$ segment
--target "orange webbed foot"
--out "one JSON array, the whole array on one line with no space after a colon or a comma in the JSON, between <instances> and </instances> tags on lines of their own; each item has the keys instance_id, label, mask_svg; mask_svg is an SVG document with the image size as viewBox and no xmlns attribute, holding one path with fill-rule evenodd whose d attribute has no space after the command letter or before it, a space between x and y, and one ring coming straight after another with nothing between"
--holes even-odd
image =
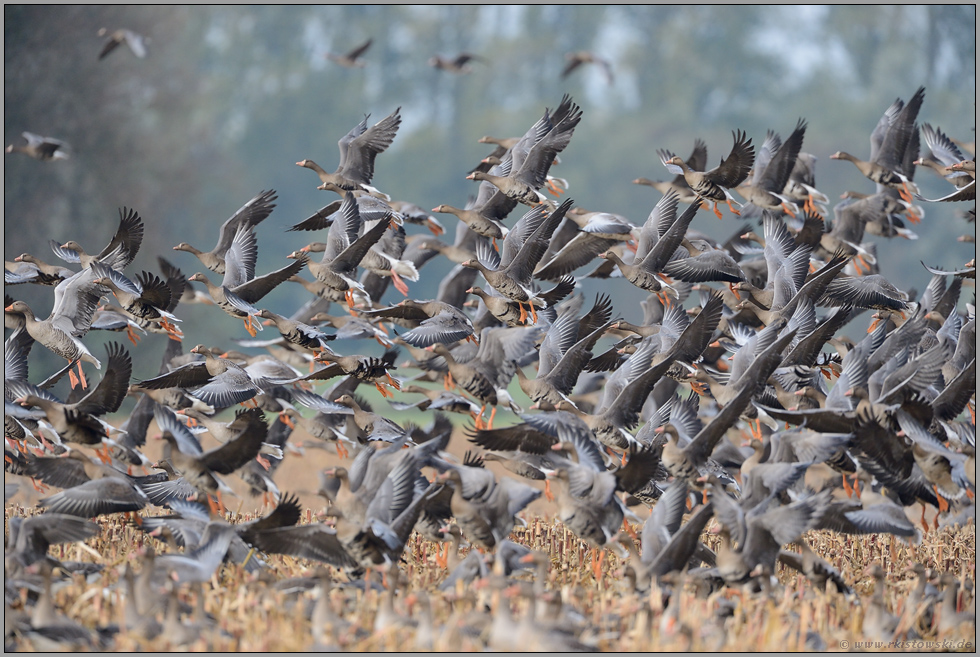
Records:
<instances>
[{"instance_id":1,"label":"orange webbed foot","mask_svg":"<svg viewBox=\"0 0 980 657\"><path fill-rule=\"evenodd\" d=\"M443 234L445 230L441 225L431 220L428 220L426 225L429 230L437 237Z\"/></svg>"}]
</instances>

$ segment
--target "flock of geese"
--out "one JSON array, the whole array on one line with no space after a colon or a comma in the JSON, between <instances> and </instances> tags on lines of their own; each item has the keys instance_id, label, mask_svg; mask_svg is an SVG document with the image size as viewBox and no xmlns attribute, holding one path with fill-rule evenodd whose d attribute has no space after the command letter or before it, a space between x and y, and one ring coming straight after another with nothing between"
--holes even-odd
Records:
<instances>
[{"instance_id":1,"label":"flock of geese","mask_svg":"<svg viewBox=\"0 0 980 657\"><path fill-rule=\"evenodd\" d=\"M5 558L6 645L110 646L110 628L95 632L69 621L51 602L52 575L95 566L55 561L48 547L98 535L97 516L128 514L148 535L168 540L168 553L143 549L139 573L126 566L126 629L148 637L189 631L176 598L180 588L208 583L224 560L261 572L266 554L284 554L330 565L318 585L382 572L391 595L407 586L400 566L413 531L451 547L453 567L440 590L482 589L543 599L549 559L509 538L527 506L544 495L553 500L560 522L589 545L597 574L607 549L628 558L629 585L642 593L686 573L709 590L769 581L779 562L797 569L819 589L852 590L835 569L806 548L802 535L816 528L848 534L891 534L913 543L940 525L973 522L975 511L975 305L960 303L963 286L976 278L973 261L954 273L926 267L932 279L916 299L878 274L874 239L909 237L924 214L913 176L927 167L950 181L950 195L929 202L975 200L975 165L941 129L916 122L926 93L920 88L909 101L891 103L872 133L869 160L837 152L877 186L874 194L849 193L829 213L803 145L807 123L801 119L787 139L771 131L759 147L741 130L720 165L708 170L706 145L698 139L689 158L659 152L673 180L648 184L663 192L644 224L557 200L570 189L551 171L584 115L568 95L516 139L482 139L497 149L466 176L480 183L477 196L463 209L441 204L430 213L374 188L374 161L393 143L402 120L398 110L369 127L367 116L339 141L340 162L332 173L308 159L298 161L340 198L289 229L322 238L294 250L280 269L257 275L257 226L275 210L276 192L262 191L221 224L214 249L178 244L190 276L159 254L160 272L126 273L143 242L143 218L125 207L110 243L94 254L90 238L50 244L61 266L26 253L5 264L5 470L24 487L55 487L32 517L10 517ZM337 454L342 465L319 474L325 521L300 525L301 507L276 473L297 427ZM533 641L501 607L471 631L493 649L589 649L576 625L539 621ZM232 349L198 344L184 353L180 309L185 303L210 303L250 333ZM274 508L256 521L230 525L223 513L235 474ZM133 357L147 333L163 335L168 347L158 376L133 382ZM431 301L410 298L425 264L443 257L456 264ZM723 244L699 233L698 224L726 210L748 221ZM311 293L302 309L268 309L264 297L285 283L299 283ZM20 283L53 287L54 307L46 318L12 295ZM647 291L641 325L617 316L616 292L630 286ZM67 364L47 379L28 373L31 348L51 350ZM89 349L84 337L96 329L125 332L135 347L111 341L104 355ZM58 145L26 132L27 146L7 148L43 160L58 159ZM427 412L429 428L396 422L380 404ZM609 279L607 293L588 299L575 291L583 277ZM865 632L890 637L897 619L868 613ZM150 436L163 439L165 458L152 463L141 451ZM538 573L538 588L513 588L509 575L524 570ZM331 612L325 603L312 610L317 641L331 643L321 624ZM724 539L716 551L701 542L711 520ZM138 401L122 425L108 422L129 396ZM439 239L447 230L435 214L456 216L454 243ZM869 328L857 342L840 332L851 321ZM73 387L64 399L50 391L67 374ZM506 427L494 416L501 405L520 420ZM206 430L221 445L206 452L198 435ZM465 437L456 435L449 414L463 414ZM451 440L469 442L462 460L449 450ZM385 346L383 356L362 355L372 340ZM386 400L372 404L360 393L364 384ZM12 614L11 601L26 599L33 609ZM462 562L455 556L462 542L477 548ZM653 507L644 523L635 509ZM167 515L139 513L163 506Z\"/></svg>"}]
</instances>

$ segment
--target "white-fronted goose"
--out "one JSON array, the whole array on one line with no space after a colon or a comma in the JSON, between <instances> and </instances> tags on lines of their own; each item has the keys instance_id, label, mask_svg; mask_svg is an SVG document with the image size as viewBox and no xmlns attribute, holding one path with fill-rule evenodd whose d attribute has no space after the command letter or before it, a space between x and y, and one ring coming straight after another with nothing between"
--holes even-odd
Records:
<instances>
[{"instance_id":1,"label":"white-fronted goose","mask_svg":"<svg viewBox=\"0 0 980 657\"><path fill-rule=\"evenodd\" d=\"M802 145L807 124L801 118L791 135L774 149L767 148L767 145L775 145L770 139L779 140L778 136L771 131L759 152L755 165L755 171L749 183L738 186L734 189L749 203L764 210L774 210L781 207L788 214L796 214L789 206L789 199L782 193L796 164Z\"/></svg>"},{"instance_id":2,"label":"white-fronted goose","mask_svg":"<svg viewBox=\"0 0 980 657\"><path fill-rule=\"evenodd\" d=\"M534 403L545 402L553 406L564 400L571 403L568 397L575 385L581 372L592 358L592 350L597 342L610 327L609 320L612 307L608 297L600 296L591 310L579 320L574 312L567 312L559 316L549 329L539 350L539 367L537 376L533 379L528 378L520 367L516 371L520 387Z\"/></svg>"},{"instance_id":3,"label":"white-fronted goose","mask_svg":"<svg viewBox=\"0 0 980 657\"><path fill-rule=\"evenodd\" d=\"M488 469L465 465L453 466L437 477L437 482L446 482L454 491L451 504L456 521L469 541L487 550L492 550L501 542L509 536L517 521L516 514L542 495L541 491L509 477L502 477L498 480Z\"/></svg>"},{"instance_id":4,"label":"white-fronted goose","mask_svg":"<svg viewBox=\"0 0 980 657\"><path fill-rule=\"evenodd\" d=\"M203 345L196 345L190 353L203 355L206 359L186 364L160 376L137 382L137 386L153 390L158 390L177 387L187 389L196 397L206 404L222 408L245 402L251 399L261 392L261 388L252 379L242 366L229 359L222 358Z\"/></svg>"},{"instance_id":5,"label":"white-fronted goose","mask_svg":"<svg viewBox=\"0 0 980 657\"><path fill-rule=\"evenodd\" d=\"M30 254L25 253L16 257L13 262L5 261L5 285L13 285L25 283L34 283L43 285L54 286L75 274L73 270L56 265L50 265Z\"/></svg>"},{"instance_id":6,"label":"white-fronted goose","mask_svg":"<svg viewBox=\"0 0 980 657\"><path fill-rule=\"evenodd\" d=\"M668 151L657 151L663 163L671 173L684 176L686 181L695 194L706 202L711 202L713 210L718 218L722 218L721 213L717 208L718 203L725 202L734 214L740 213L732 207L733 198L728 190L737 187L748 177L755 160L755 153L750 140L743 131L733 132L734 142L733 149L725 160L717 167L708 171L698 171L691 168L684 160Z\"/></svg>"},{"instance_id":7,"label":"white-fronted goose","mask_svg":"<svg viewBox=\"0 0 980 657\"><path fill-rule=\"evenodd\" d=\"M442 204L433 208L432 212L452 214L457 217L460 221L477 234L496 240L504 236L506 229L498 220L487 216L477 207L460 209L446 204Z\"/></svg>"},{"instance_id":8,"label":"white-fronted goose","mask_svg":"<svg viewBox=\"0 0 980 657\"><path fill-rule=\"evenodd\" d=\"M850 160L864 176L876 183L900 190L905 201L911 201L912 195L917 189L909 189L910 179L902 173L902 169L907 150L916 132L916 147L918 143L917 135L918 127L915 122L925 96L925 87L920 87L906 104L898 98L886 111L871 134L871 153L869 161L863 161L845 151L839 151L830 156L831 159Z\"/></svg>"},{"instance_id":9,"label":"white-fronted goose","mask_svg":"<svg viewBox=\"0 0 980 657\"><path fill-rule=\"evenodd\" d=\"M428 61L428 65L440 70L456 74L468 74L472 72L472 68L468 64L473 61L488 63L484 58L474 54L466 52L463 52L451 58L445 58L440 55L434 55Z\"/></svg>"},{"instance_id":10,"label":"white-fronted goose","mask_svg":"<svg viewBox=\"0 0 980 657\"><path fill-rule=\"evenodd\" d=\"M697 196L688 184L683 173L676 175L672 181L654 181L643 177L631 181L635 184L653 187L665 195L672 193L677 196L678 202L691 203L697 201ZM694 171L704 171L707 166L707 151L706 144L700 139L696 139L692 152L686 162L687 166Z\"/></svg>"},{"instance_id":11,"label":"white-fronted goose","mask_svg":"<svg viewBox=\"0 0 980 657\"><path fill-rule=\"evenodd\" d=\"M134 210L123 208L119 210L120 220L118 228L107 246L97 255L89 255L78 242L71 240L61 245L54 242L49 242L55 254L67 262L77 264L81 264L83 268L88 268L92 262L97 261L113 269L121 271L133 261L142 243L144 231L144 224L138 213Z\"/></svg>"},{"instance_id":12,"label":"white-fronted goose","mask_svg":"<svg viewBox=\"0 0 980 657\"><path fill-rule=\"evenodd\" d=\"M373 318L404 320L411 329L399 336L406 342L419 348L425 348L436 343L451 344L473 335L474 331L472 322L462 311L451 305L437 300L420 301L411 299L407 299L395 306L361 312L362 316Z\"/></svg>"},{"instance_id":13,"label":"white-fronted goose","mask_svg":"<svg viewBox=\"0 0 980 657\"><path fill-rule=\"evenodd\" d=\"M82 360L93 364L101 370L101 363L88 349L79 338L89 331L103 288L94 284L94 278L90 270L83 270L58 284L55 289L55 301L50 316L44 320L37 319L32 309L24 301L15 301L4 308L5 312L23 316L27 333L36 341L59 356L72 363ZM84 376L79 365L81 381L84 387ZM73 386L77 380L71 375Z\"/></svg>"},{"instance_id":14,"label":"white-fronted goose","mask_svg":"<svg viewBox=\"0 0 980 657\"><path fill-rule=\"evenodd\" d=\"M242 318L245 328L253 338L256 334L256 329L262 330L261 322L253 322L251 317L259 315L261 311L253 306L276 287L298 273L307 263L306 257L301 256L293 263L262 276L255 276L255 266L257 254L256 237L251 227L240 225L237 231L232 245L227 252L225 260L226 268L221 285L215 285L202 273L197 273L186 280L203 283L217 306L232 317Z\"/></svg>"},{"instance_id":15,"label":"white-fronted goose","mask_svg":"<svg viewBox=\"0 0 980 657\"><path fill-rule=\"evenodd\" d=\"M299 166L314 170L323 184L318 188L337 191L342 197L347 192L352 190L373 191L370 186L374 173L374 165L376 157L390 146L401 125L400 106L390 115L375 124L369 129L367 125L368 115L338 142L340 153L340 159L337 170L331 175L310 159L305 159L295 163Z\"/></svg>"},{"instance_id":16,"label":"white-fronted goose","mask_svg":"<svg viewBox=\"0 0 980 657\"><path fill-rule=\"evenodd\" d=\"M601 57L590 51L577 51L564 54L567 62L561 73L561 78L565 78L575 70L584 64L595 64L600 67L607 83L611 86L614 82L614 77L611 64L607 59Z\"/></svg>"},{"instance_id":17,"label":"white-fronted goose","mask_svg":"<svg viewBox=\"0 0 980 657\"><path fill-rule=\"evenodd\" d=\"M497 253L485 248L477 255L485 255L493 266L488 266L477 260L469 260L461 264L465 267L474 268L481 272L489 284L504 296L521 304L529 304L532 320L536 322L537 314L534 308L534 300L537 296L530 286L534 269L548 247L548 242L564 215L573 204L570 198L550 214L542 218L517 251L507 263L501 258L494 262Z\"/></svg>"},{"instance_id":18,"label":"white-fronted goose","mask_svg":"<svg viewBox=\"0 0 980 657\"><path fill-rule=\"evenodd\" d=\"M263 413L258 409L249 409L242 414L244 428L237 437L215 449L207 452L199 452L192 450L185 452L190 446L186 441L178 441L175 435L169 430L164 430L161 437L169 443L172 449L170 459L174 467L190 485L206 496L217 495L219 507L221 503L221 485L215 475L225 475L233 473L259 455L269 427L263 418Z\"/></svg>"},{"instance_id":19,"label":"white-fronted goose","mask_svg":"<svg viewBox=\"0 0 980 657\"><path fill-rule=\"evenodd\" d=\"M800 152L782 193L804 211L809 213L826 215L826 206L830 199L816 188L815 171L817 156L810 153Z\"/></svg>"},{"instance_id":20,"label":"white-fronted goose","mask_svg":"<svg viewBox=\"0 0 980 657\"><path fill-rule=\"evenodd\" d=\"M685 282L694 283L717 281L737 283L746 279L745 274L732 256L726 250L713 247L707 240L699 239L689 239L685 237L680 244L687 250L689 257L670 260L663 268L663 272L669 276Z\"/></svg>"},{"instance_id":21,"label":"white-fronted goose","mask_svg":"<svg viewBox=\"0 0 980 657\"><path fill-rule=\"evenodd\" d=\"M475 171L466 177L470 179L490 182L509 198L530 206L551 202L538 191L547 181L548 172L557 155L567 147L575 128L581 120L582 113L579 107L573 103L567 112L562 114L559 120L553 124L549 131L530 147L522 163L509 175L500 175L487 172Z\"/></svg>"},{"instance_id":22,"label":"white-fronted goose","mask_svg":"<svg viewBox=\"0 0 980 657\"><path fill-rule=\"evenodd\" d=\"M725 434L749 405L756 392L766 381L781 361L782 352L795 336L795 329L777 339L758 356L741 376L729 385L737 388L714 419L707 425L685 446L680 445L676 428L669 424L663 428L669 439L663 450L663 463L671 474L686 482L689 487L700 488L700 470Z\"/></svg>"},{"instance_id":23,"label":"white-fronted goose","mask_svg":"<svg viewBox=\"0 0 980 657\"><path fill-rule=\"evenodd\" d=\"M83 541L96 535L101 531L100 526L89 520L71 515L50 512L26 518L14 517L9 518L9 534L5 556L5 564L9 565L16 564L22 568L48 558L48 550L51 545L61 543Z\"/></svg>"},{"instance_id":24,"label":"white-fronted goose","mask_svg":"<svg viewBox=\"0 0 980 657\"><path fill-rule=\"evenodd\" d=\"M40 161L52 161L68 159L69 155L68 145L63 141L49 137L45 137L26 131L22 134L28 144L22 145L13 144L6 146L5 153L22 153Z\"/></svg>"},{"instance_id":25,"label":"white-fronted goose","mask_svg":"<svg viewBox=\"0 0 980 657\"><path fill-rule=\"evenodd\" d=\"M336 335L329 335L310 325L290 318L284 317L267 309L262 309L258 316L274 324L287 343L312 351L315 355L327 347L327 342L336 338Z\"/></svg>"},{"instance_id":26,"label":"white-fronted goose","mask_svg":"<svg viewBox=\"0 0 980 657\"><path fill-rule=\"evenodd\" d=\"M347 68L362 68L366 65L361 58L364 53L369 49L373 42L371 37L351 50L343 54L327 53L323 56L328 60L338 64Z\"/></svg>"},{"instance_id":27,"label":"white-fronted goose","mask_svg":"<svg viewBox=\"0 0 980 657\"><path fill-rule=\"evenodd\" d=\"M379 241L391 223L384 219L358 237L363 224L354 196L347 193L340 207L343 214L342 221L337 221L331 225L322 259L318 262L314 260L308 260L310 270L318 281L337 291L344 293L348 306L353 307L354 290L360 290L363 294L363 286L354 279L356 269L370 248ZM302 258L306 255L297 250L288 257Z\"/></svg>"},{"instance_id":28,"label":"white-fronted goose","mask_svg":"<svg viewBox=\"0 0 980 657\"><path fill-rule=\"evenodd\" d=\"M110 33L105 27L99 29L97 36L104 37L108 34L108 37L99 53L98 59L102 60L119 46L124 43L135 56L141 59L145 58L147 54L146 42L149 40L144 36L134 31L124 28L116 29Z\"/></svg>"},{"instance_id":29,"label":"white-fronted goose","mask_svg":"<svg viewBox=\"0 0 980 657\"><path fill-rule=\"evenodd\" d=\"M958 189L967 186L976 177L968 171L961 168L953 168L966 160L954 142L938 128L933 128L928 122L921 125L923 138L929 150L929 154L919 158L914 164L932 169L938 175L949 181Z\"/></svg>"},{"instance_id":30,"label":"white-fronted goose","mask_svg":"<svg viewBox=\"0 0 980 657\"><path fill-rule=\"evenodd\" d=\"M577 461L560 462L551 476L559 481L557 497L558 517L571 531L584 540L593 548L601 548L614 541L624 520L625 506L615 494L619 485L616 476L606 469L606 464L599 447L588 427L581 423L573 424L558 424L559 443L553 449L560 448L570 452ZM596 557L593 553L594 565Z\"/></svg>"},{"instance_id":31,"label":"white-fronted goose","mask_svg":"<svg viewBox=\"0 0 980 657\"><path fill-rule=\"evenodd\" d=\"M132 371L132 360L129 353L119 343L106 344L107 360L105 373L100 383L78 401L68 404L62 403L51 395L25 382L8 381L6 386L8 393L17 396L25 403L40 408L53 429L64 441L87 445L100 445L108 435L107 426L98 416L116 412L125 398Z\"/></svg>"},{"instance_id":32,"label":"white-fronted goose","mask_svg":"<svg viewBox=\"0 0 980 657\"><path fill-rule=\"evenodd\" d=\"M336 403L346 406L353 410L354 421L364 434L368 440L378 440L392 443L401 440L405 440L408 434L402 427L395 422L379 414L362 409L350 394L345 394L335 400Z\"/></svg>"},{"instance_id":33,"label":"white-fronted goose","mask_svg":"<svg viewBox=\"0 0 980 657\"><path fill-rule=\"evenodd\" d=\"M746 582L754 573L770 575L774 573L781 546L798 541L803 533L812 528L830 502L830 490L803 498L790 504L771 507L767 502L747 510L718 488L716 483L712 482L712 501L718 521L725 527L729 536L739 542L736 550L723 543L717 554L717 568L722 577L729 583Z\"/></svg>"},{"instance_id":34,"label":"white-fronted goose","mask_svg":"<svg viewBox=\"0 0 980 657\"><path fill-rule=\"evenodd\" d=\"M250 200L231 216L222 223L219 232L218 242L210 252L203 252L187 243L183 242L172 248L175 250L184 251L194 254L204 266L218 274L225 275L225 257L228 251L232 246L240 226L254 227L269 216L276 206L273 202L278 199L275 189L261 192Z\"/></svg>"},{"instance_id":35,"label":"white-fronted goose","mask_svg":"<svg viewBox=\"0 0 980 657\"><path fill-rule=\"evenodd\" d=\"M137 512L150 504L149 498L134 479L122 472L107 466L98 469L99 477L65 489L38 502L39 507L46 509L46 513L65 514L78 517L91 518L105 514Z\"/></svg>"},{"instance_id":36,"label":"white-fronted goose","mask_svg":"<svg viewBox=\"0 0 980 657\"><path fill-rule=\"evenodd\" d=\"M665 287L676 297L678 292L659 275L675 252L685 239L684 236L700 205L694 203L680 216L675 219L669 211L655 217L653 212L642 230L644 234L657 233L653 240L642 239L631 264L627 264L613 252L601 253L599 257L612 261L628 281L635 286L647 291L658 293ZM654 219L655 231L650 219Z\"/></svg>"},{"instance_id":37,"label":"white-fronted goose","mask_svg":"<svg viewBox=\"0 0 980 657\"><path fill-rule=\"evenodd\" d=\"M362 381L374 384L383 397L392 395L384 386L389 386L396 389L400 389L400 383L388 373L388 369L394 369L394 359L397 354L397 350L388 350L383 357L372 357L360 355L343 356L334 352L328 348L324 348L316 357L315 362L330 363L328 367L315 370L310 374L299 377L291 382L303 380L325 380L338 376L347 375L358 381Z\"/></svg>"},{"instance_id":38,"label":"white-fronted goose","mask_svg":"<svg viewBox=\"0 0 980 657\"><path fill-rule=\"evenodd\" d=\"M172 290L168 283L151 273L145 271L138 275L134 282L120 272L99 262L95 262L90 266L97 277L93 283L109 288L127 314L132 315L139 325L153 325L179 342L183 334L174 324L182 321L167 310L176 305L171 297Z\"/></svg>"}]
</instances>

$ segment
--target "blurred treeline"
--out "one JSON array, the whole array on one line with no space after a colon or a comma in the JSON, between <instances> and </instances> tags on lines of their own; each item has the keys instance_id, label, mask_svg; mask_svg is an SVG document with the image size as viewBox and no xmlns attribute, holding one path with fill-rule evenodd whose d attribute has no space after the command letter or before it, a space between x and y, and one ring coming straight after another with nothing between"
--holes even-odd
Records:
<instances>
[{"instance_id":1,"label":"blurred treeline","mask_svg":"<svg viewBox=\"0 0 980 657\"><path fill-rule=\"evenodd\" d=\"M143 248L129 272L157 271L156 256L164 255L189 275L202 268L191 255L170 250L181 240L210 250L221 222L262 189L279 190L278 208L259 228L259 274L286 265L285 254L324 235L283 232L337 197L315 189L318 179L294 163L309 157L331 172L337 166L337 140L369 112L374 123L400 106L405 120L392 147L378 158L374 184L395 198L431 208L441 202L462 207L477 186L464 175L493 148L476 142L482 136L519 136L567 91L583 107L584 117L554 173L570 181L569 196L588 209L620 213L640 225L660 194L630 183L635 177L669 178L654 151L664 147L687 157L696 137L707 141L711 166L729 152L734 129L744 129L759 146L769 128L788 136L800 116L810 122L803 150L818 155L817 184L834 202L844 190L875 191L852 164L826 159L840 149L866 159L870 132L887 106L926 85L926 99L919 118L966 142L975 140L975 5L782 7L628 6L449 6L99 7L5 5L5 143L20 143L23 130L63 139L73 147L71 160L45 164L17 155L5 156L5 259L27 251L54 263L47 241L75 239L92 252L102 248L113 234L121 206L136 208L147 222ZM971 229L950 204L929 205L916 242L877 240L882 272L904 289L922 290L930 278L917 260L950 269L970 259L974 247L954 240ZM188 347L226 335L244 336L242 325L212 308L181 307ZM100 62L100 28L126 27L147 36L149 55L141 61L122 46ZM561 78L566 52L589 49L611 61L615 76L612 85L594 65ZM463 50L482 56L470 75L453 75L427 65L431 55L453 56ZM607 290L623 297L617 311L637 321L642 294L625 284L588 283L586 291ZM267 307L287 315L309 296L300 286L288 284L270 295ZM411 288L415 298L432 298L448 265L432 263ZM342 69L323 55L344 52L373 37L362 69ZM741 222L727 212L723 223L702 212L694 226L719 238L735 232ZM50 310L51 292L22 286L7 291L32 303L43 317ZM950 185L923 170L915 177L926 197L944 196ZM137 365L137 376L155 374L157 361ZM384 301L401 298L391 289Z\"/></svg>"}]
</instances>

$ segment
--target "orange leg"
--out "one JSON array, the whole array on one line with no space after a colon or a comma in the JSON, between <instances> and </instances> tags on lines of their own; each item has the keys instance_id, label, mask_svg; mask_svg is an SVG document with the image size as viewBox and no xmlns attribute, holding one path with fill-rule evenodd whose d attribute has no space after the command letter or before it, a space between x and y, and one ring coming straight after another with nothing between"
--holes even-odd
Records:
<instances>
[{"instance_id":1,"label":"orange leg","mask_svg":"<svg viewBox=\"0 0 980 657\"><path fill-rule=\"evenodd\" d=\"M637 536L636 532L632 527L628 521L624 517L623 525L623 529L632 539L636 540Z\"/></svg>"},{"instance_id":2,"label":"orange leg","mask_svg":"<svg viewBox=\"0 0 980 657\"><path fill-rule=\"evenodd\" d=\"M730 290L735 297L736 299L740 300L740 294L735 284L730 282L728 284Z\"/></svg>"},{"instance_id":3,"label":"orange leg","mask_svg":"<svg viewBox=\"0 0 980 657\"><path fill-rule=\"evenodd\" d=\"M854 492L849 483L846 474L842 474L842 482L843 488L849 499L853 496Z\"/></svg>"},{"instance_id":4,"label":"orange leg","mask_svg":"<svg viewBox=\"0 0 980 657\"><path fill-rule=\"evenodd\" d=\"M554 502L555 498L553 492L552 494L550 483L550 479L545 479L545 487L544 494L546 498L549 502Z\"/></svg>"},{"instance_id":5,"label":"orange leg","mask_svg":"<svg viewBox=\"0 0 980 657\"><path fill-rule=\"evenodd\" d=\"M487 428L488 430L492 429L493 419L494 419L497 408L495 405L492 409L490 417L487 423ZM482 415L482 410L481 413Z\"/></svg>"},{"instance_id":6,"label":"orange leg","mask_svg":"<svg viewBox=\"0 0 980 657\"><path fill-rule=\"evenodd\" d=\"M447 372L444 377L444 390L452 390L455 386L451 372Z\"/></svg>"},{"instance_id":7,"label":"orange leg","mask_svg":"<svg viewBox=\"0 0 980 657\"><path fill-rule=\"evenodd\" d=\"M107 465L111 463L112 458L109 452L109 446L103 443L102 447L96 450L96 454L100 461Z\"/></svg>"},{"instance_id":8,"label":"orange leg","mask_svg":"<svg viewBox=\"0 0 980 657\"><path fill-rule=\"evenodd\" d=\"M924 504L922 504L922 509L920 521L924 531L926 534L929 530L929 526L925 518L925 513L926 509Z\"/></svg>"},{"instance_id":9,"label":"orange leg","mask_svg":"<svg viewBox=\"0 0 980 657\"><path fill-rule=\"evenodd\" d=\"M69 378L73 389L80 386L83 389L87 388L87 383L82 368L81 361L78 361L77 367L78 371L78 376L76 377L73 372L69 369Z\"/></svg>"},{"instance_id":10,"label":"orange leg","mask_svg":"<svg viewBox=\"0 0 980 657\"><path fill-rule=\"evenodd\" d=\"M256 461L267 471L270 469L271 465L270 461L261 455L256 455Z\"/></svg>"},{"instance_id":11,"label":"orange leg","mask_svg":"<svg viewBox=\"0 0 980 657\"><path fill-rule=\"evenodd\" d=\"M128 339L136 346L139 341L139 337L131 327L128 325L126 330Z\"/></svg>"},{"instance_id":12,"label":"orange leg","mask_svg":"<svg viewBox=\"0 0 980 657\"><path fill-rule=\"evenodd\" d=\"M520 310L519 323L522 324L526 324L527 314L522 304L519 301L518 304Z\"/></svg>"},{"instance_id":13,"label":"orange leg","mask_svg":"<svg viewBox=\"0 0 980 657\"><path fill-rule=\"evenodd\" d=\"M740 216L741 213L732 206L732 202L731 199L726 199L726 204L727 202L728 207L732 213L738 216Z\"/></svg>"},{"instance_id":14,"label":"orange leg","mask_svg":"<svg viewBox=\"0 0 980 657\"><path fill-rule=\"evenodd\" d=\"M398 390L400 390L400 385L397 381L392 378L390 374L386 372L386 375L387 379L392 387Z\"/></svg>"},{"instance_id":15,"label":"orange leg","mask_svg":"<svg viewBox=\"0 0 980 657\"><path fill-rule=\"evenodd\" d=\"M907 202L912 204L913 198L908 188L907 183L903 182L902 187L898 190L901 198Z\"/></svg>"},{"instance_id":16,"label":"orange leg","mask_svg":"<svg viewBox=\"0 0 980 657\"><path fill-rule=\"evenodd\" d=\"M796 215L796 212L789 207L784 201L781 205L781 206L784 212L789 215L794 216Z\"/></svg>"},{"instance_id":17,"label":"orange leg","mask_svg":"<svg viewBox=\"0 0 980 657\"><path fill-rule=\"evenodd\" d=\"M938 502L938 506L940 513L945 513L949 508L949 504L939 492L938 487L934 483L933 488L936 495Z\"/></svg>"},{"instance_id":18,"label":"orange leg","mask_svg":"<svg viewBox=\"0 0 980 657\"><path fill-rule=\"evenodd\" d=\"M376 388L385 399L394 395L388 391L382 386L379 382L375 381Z\"/></svg>"},{"instance_id":19,"label":"orange leg","mask_svg":"<svg viewBox=\"0 0 980 657\"><path fill-rule=\"evenodd\" d=\"M407 285L395 271L396 270L392 269L390 271L393 283L397 290L403 294L403 296L408 296L408 289Z\"/></svg>"},{"instance_id":20,"label":"orange leg","mask_svg":"<svg viewBox=\"0 0 980 657\"><path fill-rule=\"evenodd\" d=\"M341 458L346 459L349 457L349 452L341 441L337 440L335 444L337 453Z\"/></svg>"},{"instance_id":21,"label":"orange leg","mask_svg":"<svg viewBox=\"0 0 980 657\"><path fill-rule=\"evenodd\" d=\"M251 315L247 315L243 321L245 327L250 336L255 337L256 335L256 330L253 328L251 320Z\"/></svg>"},{"instance_id":22,"label":"orange leg","mask_svg":"<svg viewBox=\"0 0 980 657\"><path fill-rule=\"evenodd\" d=\"M594 547L591 552L592 560L592 567L595 578L597 580L601 579L602 570L605 554L605 550L600 551Z\"/></svg>"},{"instance_id":23,"label":"orange leg","mask_svg":"<svg viewBox=\"0 0 980 657\"><path fill-rule=\"evenodd\" d=\"M530 313L532 318L532 324L536 324L538 319L535 308L534 308L533 304L529 299L528 304L530 309Z\"/></svg>"},{"instance_id":24,"label":"orange leg","mask_svg":"<svg viewBox=\"0 0 980 657\"><path fill-rule=\"evenodd\" d=\"M348 308L353 308L354 304L353 291L349 289L345 291L345 297Z\"/></svg>"},{"instance_id":25,"label":"orange leg","mask_svg":"<svg viewBox=\"0 0 980 657\"><path fill-rule=\"evenodd\" d=\"M445 558L443 555L444 548L446 547L445 544L439 544L436 549L436 553L434 557L435 562L438 567L443 568L447 567L448 563L448 553Z\"/></svg>"}]
</instances>

